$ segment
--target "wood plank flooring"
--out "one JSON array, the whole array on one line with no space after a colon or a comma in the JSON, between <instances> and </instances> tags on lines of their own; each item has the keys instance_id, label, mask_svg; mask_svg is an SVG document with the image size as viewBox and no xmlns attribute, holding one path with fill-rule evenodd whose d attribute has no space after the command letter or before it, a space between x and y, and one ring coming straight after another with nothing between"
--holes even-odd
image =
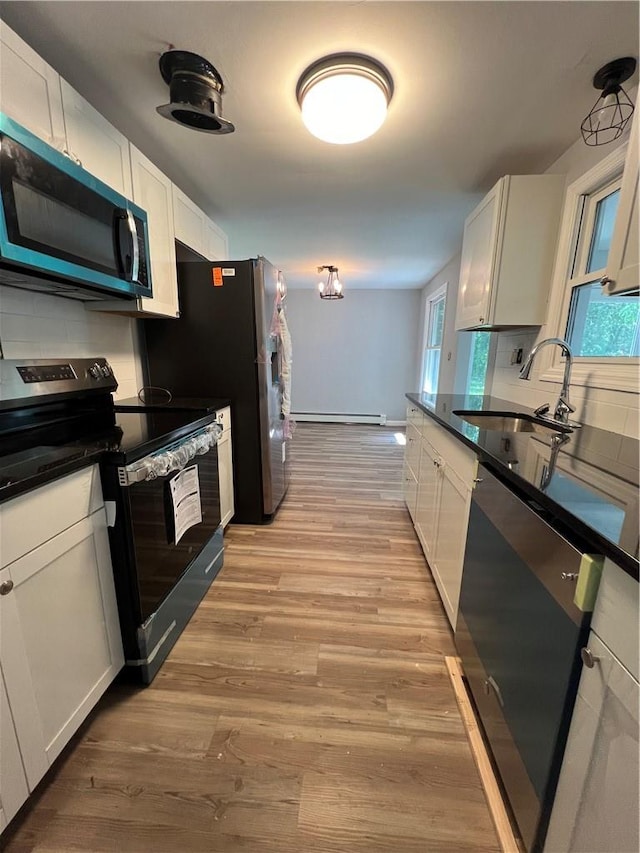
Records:
<instances>
[{"instance_id":1,"label":"wood plank flooring","mask_svg":"<svg viewBox=\"0 0 640 853\"><path fill-rule=\"evenodd\" d=\"M443 659L454 653L452 636L401 496L403 448L396 443L393 429L363 426L300 424L293 438L291 488L272 526L231 526L226 533L225 565L152 685L144 690L113 686L47 779L31 807L8 837L7 853L77 851L251 853L498 853L498 844Z\"/></svg>"}]
</instances>

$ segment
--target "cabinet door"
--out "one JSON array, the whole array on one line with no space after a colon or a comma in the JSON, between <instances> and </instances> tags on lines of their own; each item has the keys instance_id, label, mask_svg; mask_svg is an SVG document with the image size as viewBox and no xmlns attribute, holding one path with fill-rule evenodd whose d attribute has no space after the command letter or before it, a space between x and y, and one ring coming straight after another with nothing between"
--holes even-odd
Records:
<instances>
[{"instance_id":1,"label":"cabinet door","mask_svg":"<svg viewBox=\"0 0 640 853\"><path fill-rule=\"evenodd\" d=\"M426 557L430 559L433 553L435 544L435 526L439 481L436 455L429 442L423 439L421 449L417 499L416 508L415 526Z\"/></svg>"},{"instance_id":2,"label":"cabinet door","mask_svg":"<svg viewBox=\"0 0 640 853\"><path fill-rule=\"evenodd\" d=\"M234 491L233 480L232 447L231 437L227 436L218 443L218 455L219 477L221 521L224 528L234 515Z\"/></svg>"},{"instance_id":3,"label":"cabinet door","mask_svg":"<svg viewBox=\"0 0 640 853\"><path fill-rule=\"evenodd\" d=\"M421 445L421 436L418 430L412 424L408 423L406 429L406 438L405 461L411 469L418 480Z\"/></svg>"},{"instance_id":4,"label":"cabinet door","mask_svg":"<svg viewBox=\"0 0 640 853\"><path fill-rule=\"evenodd\" d=\"M145 312L163 316L178 317L178 298L173 216L172 187L171 181L144 155L136 147L130 146L133 189L133 200L147 211L148 221L153 298L141 298L141 309Z\"/></svg>"},{"instance_id":5,"label":"cabinet door","mask_svg":"<svg viewBox=\"0 0 640 853\"><path fill-rule=\"evenodd\" d=\"M504 179L501 179L466 220L464 231L456 321L456 329L464 329L481 326L490 323L490 302L498 244L500 215L504 184Z\"/></svg>"},{"instance_id":6,"label":"cabinet door","mask_svg":"<svg viewBox=\"0 0 640 853\"><path fill-rule=\"evenodd\" d=\"M226 234L211 220L207 218L205 221L205 254L208 259L212 261L220 261L228 258L228 246Z\"/></svg>"},{"instance_id":7,"label":"cabinet door","mask_svg":"<svg viewBox=\"0 0 640 853\"><path fill-rule=\"evenodd\" d=\"M605 287L606 294L622 293L640 288L639 235L640 226L638 206L639 202L638 193L640 166L638 152L640 141L640 122L636 113L628 146L619 203L607 265L607 277L612 282Z\"/></svg>"},{"instance_id":8,"label":"cabinet door","mask_svg":"<svg viewBox=\"0 0 640 853\"><path fill-rule=\"evenodd\" d=\"M0 582L13 584L13 589L0 597L0 639L1 663L29 788L33 789L121 668L123 657L104 509L100 509L14 562L0 572Z\"/></svg>"},{"instance_id":9,"label":"cabinet door","mask_svg":"<svg viewBox=\"0 0 640 853\"><path fill-rule=\"evenodd\" d=\"M205 222L205 214L176 186L172 184L174 226L175 238L202 256L206 257Z\"/></svg>"},{"instance_id":10,"label":"cabinet door","mask_svg":"<svg viewBox=\"0 0 640 853\"><path fill-rule=\"evenodd\" d=\"M455 629L458 609L471 495L471 488L464 483L446 463L440 467L440 485L435 538L435 548L431 563L432 571L451 625Z\"/></svg>"},{"instance_id":11,"label":"cabinet door","mask_svg":"<svg viewBox=\"0 0 640 853\"><path fill-rule=\"evenodd\" d=\"M234 514L234 494L231 425L230 407L226 407L216 413L216 421L223 427L223 432L218 443L218 461L221 519L223 527L227 525Z\"/></svg>"},{"instance_id":12,"label":"cabinet door","mask_svg":"<svg viewBox=\"0 0 640 853\"><path fill-rule=\"evenodd\" d=\"M639 824L639 766L638 713L640 694L638 681L634 679L597 635L592 632L589 638L589 650L597 659L593 668L583 668L545 848L548 853L561 850L567 853L636 853L640 849Z\"/></svg>"},{"instance_id":13,"label":"cabinet door","mask_svg":"<svg viewBox=\"0 0 640 853\"><path fill-rule=\"evenodd\" d=\"M69 154L80 163L90 173L130 200L132 193L129 141L62 78L61 83L64 116Z\"/></svg>"},{"instance_id":14,"label":"cabinet door","mask_svg":"<svg viewBox=\"0 0 640 853\"><path fill-rule=\"evenodd\" d=\"M60 149L66 148L66 142L59 74L49 65L4 23L0 21L0 107L3 112L53 147Z\"/></svg>"},{"instance_id":15,"label":"cabinet door","mask_svg":"<svg viewBox=\"0 0 640 853\"><path fill-rule=\"evenodd\" d=\"M0 833L29 796L29 792L22 762L11 711L9 704L1 668L0 669Z\"/></svg>"}]
</instances>

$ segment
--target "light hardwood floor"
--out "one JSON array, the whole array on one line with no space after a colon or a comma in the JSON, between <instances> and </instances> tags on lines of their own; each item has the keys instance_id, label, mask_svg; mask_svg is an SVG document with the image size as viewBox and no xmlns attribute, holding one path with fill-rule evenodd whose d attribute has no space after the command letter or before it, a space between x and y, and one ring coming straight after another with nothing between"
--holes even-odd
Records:
<instances>
[{"instance_id":1,"label":"light hardwood floor","mask_svg":"<svg viewBox=\"0 0 640 853\"><path fill-rule=\"evenodd\" d=\"M227 530L224 567L152 685L145 690L113 686L47 780L31 808L8 838L7 853L34 851L122 851L126 853L186 853L190 851L233 853L492 853L499 848L442 657L455 653L449 628L401 496L402 451L391 428L303 424L295 431L292 450L293 472L288 494L272 526L232 526Z\"/></svg>"}]
</instances>

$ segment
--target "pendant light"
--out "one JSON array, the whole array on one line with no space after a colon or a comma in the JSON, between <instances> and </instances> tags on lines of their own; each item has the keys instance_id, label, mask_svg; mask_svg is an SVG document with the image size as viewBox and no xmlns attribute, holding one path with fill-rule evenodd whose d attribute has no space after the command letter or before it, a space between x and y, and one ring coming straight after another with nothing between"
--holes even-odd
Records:
<instances>
[{"instance_id":1,"label":"pendant light","mask_svg":"<svg viewBox=\"0 0 640 853\"><path fill-rule=\"evenodd\" d=\"M598 70L593 79L593 87L603 92L581 125L581 131L585 143L590 146L602 145L613 141L621 136L634 110L634 105L620 84L630 78L636 69L636 60L632 57L626 57L609 62Z\"/></svg>"},{"instance_id":2,"label":"pendant light","mask_svg":"<svg viewBox=\"0 0 640 853\"><path fill-rule=\"evenodd\" d=\"M317 266L317 271L320 275L325 269L328 273L326 282L321 281L318 285L319 293L321 299L335 300L344 298L342 283L340 281L338 277L338 268L332 265Z\"/></svg>"},{"instance_id":3,"label":"pendant light","mask_svg":"<svg viewBox=\"0 0 640 853\"><path fill-rule=\"evenodd\" d=\"M304 71L297 84L296 95L301 109L303 121L309 131L319 139L335 144L349 144L361 141L374 134L383 124L393 92L393 81L388 71L377 61L369 57L354 53L340 53L325 57L312 64Z\"/></svg>"}]
</instances>

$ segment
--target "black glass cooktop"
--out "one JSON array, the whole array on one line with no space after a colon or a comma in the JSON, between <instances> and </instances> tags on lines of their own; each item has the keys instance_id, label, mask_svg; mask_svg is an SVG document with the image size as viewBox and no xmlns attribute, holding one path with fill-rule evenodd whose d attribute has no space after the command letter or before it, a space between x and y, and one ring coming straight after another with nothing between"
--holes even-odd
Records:
<instances>
[{"instance_id":1,"label":"black glass cooktop","mask_svg":"<svg viewBox=\"0 0 640 853\"><path fill-rule=\"evenodd\" d=\"M79 414L65 419L63 411L58 411L55 419L34 411L33 426L17 430L13 419L9 428L0 426L0 501L16 496L44 483L90 464L102 461L108 464L127 464L177 441L214 420L214 415L190 411L136 412L114 412L112 408L98 412Z\"/></svg>"},{"instance_id":2,"label":"black glass cooktop","mask_svg":"<svg viewBox=\"0 0 640 853\"><path fill-rule=\"evenodd\" d=\"M170 397L163 390L152 390L145 393L143 399L136 397L126 398L115 402L116 411L124 411L131 410L138 411L142 410L169 411L191 411L209 413L213 413L230 405L230 400L221 398L199 397Z\"/></svg>"}]
</instances>

